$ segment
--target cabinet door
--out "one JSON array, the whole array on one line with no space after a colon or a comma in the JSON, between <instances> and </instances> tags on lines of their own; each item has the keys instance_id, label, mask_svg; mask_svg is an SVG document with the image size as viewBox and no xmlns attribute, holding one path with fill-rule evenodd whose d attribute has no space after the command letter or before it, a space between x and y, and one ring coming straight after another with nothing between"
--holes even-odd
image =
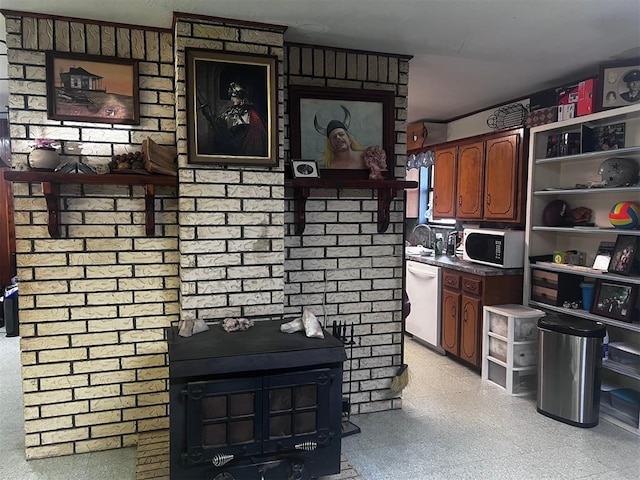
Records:
<instances>
[{"instance_id":1,"label":"cabinet door","mask_svg":"<svg viewBox=\"0 0 640 480\"><path fill-rule=\"evenodd\" d=\"M482 310L482 305L481 300L466 295L462 295L461 304L460 322L461 326L460 339L460 358L477 367L480 367L480 348L479 350L480 328L481 322L480 317Z\"/></svg>"},{"instance_id":2,"label":"cabinet door","mask_svg":"<svg viewBox=\"0 0 640 480\"><path fill-rule=\"evenodd\" d=\"M519 135L515 134L485 141L486 142L484 209L484 220L519 220L518 198L521 193L518 185L519 159L518 149L519 145Z\"/></svg>"},{"instance_id":3,"label":"cabinet door","mask_svg":"<svg viewBox=\"0 0 640 480\"><path fill-rule=\"evenodd\" d=\"M455 179L456 171L456 147L452 147L436 151L434 161L434 195L433 218L455 218L455 189L456 183Z\"/></svg>"},{"instance_id":4,"label":"cabinet door","mask_svg":"<svg viewBox=\"0 0 640 480\"><path fill-rule=\"evenodd\" d=\"M481 219L483 211L482 206L483 196L484 142L480 141L475 143L460 146L458 150L457 179L457 196L456 219Z\"/></svg>"},{"instance_id":5,"label":"cabinet door","mask_svg":"<svg viewBox=\"0 0 640 480\"><path fill-rule=\"evenodd\" d=\"M443 349L457 356L459 353L458 339L459 335L459 318L460 294L443 289L442 298L442 336L441 343Z\"/></svg>"}]
</instances>

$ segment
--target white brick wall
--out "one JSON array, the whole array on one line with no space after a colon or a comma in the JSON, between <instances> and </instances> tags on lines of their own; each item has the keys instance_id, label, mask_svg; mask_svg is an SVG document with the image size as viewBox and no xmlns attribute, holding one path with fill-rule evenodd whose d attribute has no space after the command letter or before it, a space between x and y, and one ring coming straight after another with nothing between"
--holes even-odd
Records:
<instances>
[{"instance_id":1,"label":"white brick wall","mask_svg":"<svg viewBox=\"0 0 640 480\"><path fill-rule=\"evenodd\" d=\"M175 226L175 189L158 187L156 204L167 212L157 216L158 238L146 239L144 228L144 192L142 187L69 185L61 187L61 239L51 239L47 232L46 205L39 185L18 184L14 185L20 290L20 326L25 398L26 455L29 459L131 445L130 434L146 427L146 420L168 424L166 396L149 397L149 391L164 393L167 388L166 355L163 328L177 321L178 284L170 280L178 275L177 239ZM9 43L12 158L16 169L25 169L30 140L42 136L64 141L63 160L80 160L87 163L106 162L116 153L140 149L140 142L149 135L158 143L175 144L172 48L171 32L124 26L115 28L96 23L24 16L8 16L7 21ZM50 49L145 59L140 65L141 126L122 126L98 123L62 122L47 119L44 51ZM144 380L142 392L125 392L140 379Z\"/></svg>"},{"instance_id":2,"label":"white brick wall","mask_svg":"<svg viewBox=\"0 0 640 480\"><path fill-rule=\"evenodd\" d=\"M284 234L284 178L282 161L277 167L248 167L199 165L189 164L186 142L178 144L180 167L180 203L179 228L181 260L180 275L182 282L180 306L182 317L189 318L220 319L229 316L235 317L282 312L284 243L280 241ZM232 24L178 16L176 24L176 98L185 99L185 48L202 47L239 52L237 41L242 43L244 52L256 54L268 54L276 57L280 72L284 52L282 32L273 32L266 28L251 29ZM177 132L186 132L186 110L183 102L178 101ZM279 138L283 137L281 124ZM283 98L280 90L277 97ZM280 146L278 156L282 157Z\"/></svg>"},{"instance_id":3,"label":"white brick wall","mask_svg":"<svg viewBox=\"0 0 640 480\"><path fill-rule=\"evenodd\" d=\"M286 84L294 84L392 90L396 93L396 177L403 174L408 58L284 44L282 31L177 16L173 32L125 25L107 26L90 21L24 15L6 18L10 82L12 159L17 168L26 168L30 139L46 136L65 141L63 155L68 159L102 164L115 154L137 149L148 135L161 144L177 144L179 153L179 199L174 188L157 188L156 238L144 236L144 188L114 185L62 186L61 239L49 238L45 203L39 184L14 184L20 290L20 310L27 458L39 458L134 445L137 432L168 427L167 360L163 329L183 318L219 319L229 316L259 316L297 313L307 306L320 313L326 277L328 318L353 324L357 343L353 351L353 381L343 388L352 392L353 413L400 408L400 399L389 394L388 385L400 362L402 200L391 203L391 223L385 235L376 232L377 203L375 191L321 191L307 201L307 227L303 236L293 235L293 201L284 187L284 160L287 156ZM278 62L279 164L275 167L236 167L187 164L184 49L191 46L274 55ZM47 120L44 51L51 49L140 59L141 125L129 126Z\"/></svg>"}]
</instances>

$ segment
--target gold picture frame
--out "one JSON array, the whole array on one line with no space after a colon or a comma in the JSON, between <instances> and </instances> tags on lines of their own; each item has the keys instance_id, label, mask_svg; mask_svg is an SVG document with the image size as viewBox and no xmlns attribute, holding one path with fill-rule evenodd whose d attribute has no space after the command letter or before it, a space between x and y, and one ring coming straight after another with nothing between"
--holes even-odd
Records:
<instances>
[{"instance_id":1,"label":"gold picture frame","mask_svg":"<svg viewBox=\"0 0 640 480\"><path fill-rule=\"evenodd\" d=\"M200 163L234 165L253 165L274 166L278 164L277 90L277 57L267 55L254 55L197 49L186 49L186 80L188 159L189 163Z\"/></svg>"}]
</instances>

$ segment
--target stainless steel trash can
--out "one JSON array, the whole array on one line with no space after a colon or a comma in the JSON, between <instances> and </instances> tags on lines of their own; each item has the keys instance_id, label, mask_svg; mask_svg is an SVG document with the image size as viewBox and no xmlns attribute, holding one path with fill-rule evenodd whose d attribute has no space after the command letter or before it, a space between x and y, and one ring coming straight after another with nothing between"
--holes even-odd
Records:
<instances>
[{"instance_id":1,"label":"stainless steel trash can","mask_svg":"<svg viewBox=\"0 0 640 480\"><path fill-rule=\"evenodd\" d=\"M539 334L538 338L539 354L537 377L537 412L565 423L584 428L597 426L599 419L599 410L602 357L602 340L605 335L605 327L602 323L570 317L558 316L549 316L538 319Z\"/></svg>"}]
</instances>

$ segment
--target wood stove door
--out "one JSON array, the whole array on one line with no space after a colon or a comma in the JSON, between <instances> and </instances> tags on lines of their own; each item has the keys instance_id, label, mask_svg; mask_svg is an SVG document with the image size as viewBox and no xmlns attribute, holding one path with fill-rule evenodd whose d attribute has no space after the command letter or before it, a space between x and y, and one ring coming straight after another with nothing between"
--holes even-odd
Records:
<instances>
[{"instance_id":1,"label":"wood stove door","mask_svg":"<svg viewBox=\"0 0 640 480\"><path fill-rule=\"evenodd\" d=\"M264 393L266 401L263 403L264 413L263 449L264 453L298 450L315 449L305 442L315 442L318 449L329 444L332 435L340 435L340 418L338 413L336 428L332 421L331 388L337 373L335 369L325 368L300 372L281 374L264 377ZM338 399L341 394L341 387L338 393ZM331 433L332 428L338 430ZM337 380L341 382L341 376Z\"/></svg>"},{"instance_id":2,"label":"wood stove door","mask_svg":"<svg viewBox=\"0 0 640 480\"><path fill-rule=\"evenodd\" d=\"M211 461L216 454L240 456L261 453L262 417L262 386L261 377L232 380L218 380L195 382L188 382L185 392L187 403L187 451L183 458L190 465Z\"/></svg>"}]
</instances>

